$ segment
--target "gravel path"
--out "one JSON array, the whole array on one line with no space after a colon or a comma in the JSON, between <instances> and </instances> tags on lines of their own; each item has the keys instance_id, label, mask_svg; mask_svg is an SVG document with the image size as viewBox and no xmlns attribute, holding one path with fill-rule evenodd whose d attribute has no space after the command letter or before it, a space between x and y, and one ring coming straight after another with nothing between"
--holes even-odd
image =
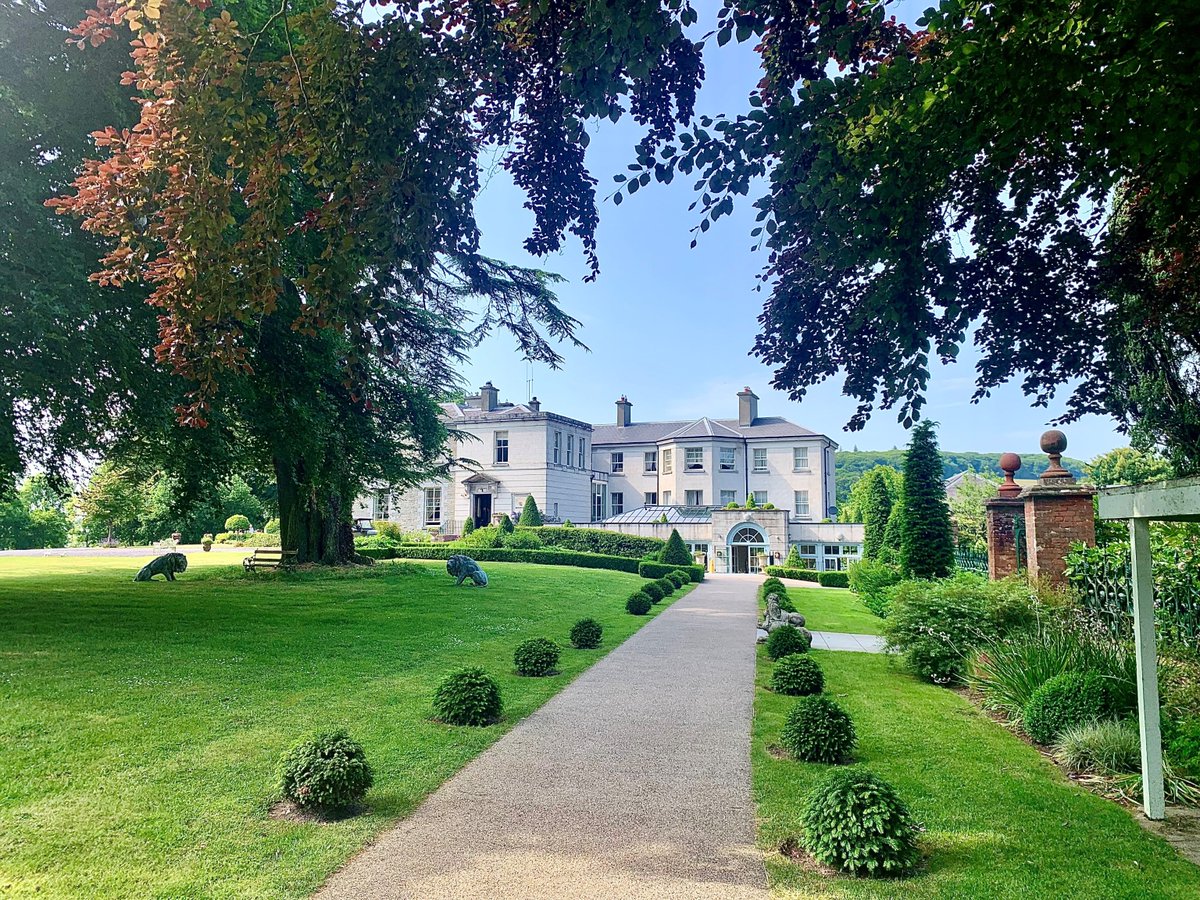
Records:
<instances>
[{"instance_id":1,"label":"gravel path","mask_svg":"<svg viewBox=\"0 0 1200 900\"><path fill-rule=\"evenodd\" d=\"M437 790L408 818L353 859L318 892L317 898L460 900L475 898L602 898L612 900L767 900L766 879L761 855L755 848L749 752L754 676L755 580L712 576L617 648Z\"/></svg>"}]
</instances>

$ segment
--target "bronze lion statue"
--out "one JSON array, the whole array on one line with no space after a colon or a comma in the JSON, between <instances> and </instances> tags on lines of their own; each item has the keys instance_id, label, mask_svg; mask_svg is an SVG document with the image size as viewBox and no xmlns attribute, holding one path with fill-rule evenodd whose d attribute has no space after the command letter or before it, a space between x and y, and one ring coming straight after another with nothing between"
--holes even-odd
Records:
<instances>
[{"instance_id":1,"label":"bronze lion statue","mask_svg":"<svg viewBox=\"0 0 1200 900\"><path fill-rule=\"evenodd\" d=\"M488 582L487 576L474 560L466 555L456 554L447 559L447 570L450 575L457 578L456 586L462 585L464 581L469 577L476 586L486 586Z\"/></svg>"},{"instance_id":2,"label":"bronze lion statue","mask_svg":"<svg viewBox=\"0 0 1200 900\"><path fill-rule=\"evenodd\" d=\"M149 581L156 575L164 575L167 581L175 581L175 575L186 571L188 564L186 555L176 552L171 552L158 557L143 567L133 579L137 582Z\"/></svg>"}]
</instances>

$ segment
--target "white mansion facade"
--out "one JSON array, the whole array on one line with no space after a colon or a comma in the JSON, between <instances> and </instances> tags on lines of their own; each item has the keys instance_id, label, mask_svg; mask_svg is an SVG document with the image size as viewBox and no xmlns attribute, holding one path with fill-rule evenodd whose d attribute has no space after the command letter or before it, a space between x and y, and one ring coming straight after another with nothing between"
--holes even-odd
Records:
<instances>
[{"instance_id":1,"label":"white mansion facade","mask_svg":"<svg viewBox=\"0 0 1200 900\"><path fill-rule=\"evenodd\" d=\"M757 398L748 387L738 393L738 418L664 422L633 422L631 403L624 397L617 401L615 425L593 425L542 409L536 398L526 403L499 402L499 391L489 382L462 403L443 403L444 421L453 434L449 455L468 462L452 467L449 477L398 493L381 488L356 500L354 518L394 521L407 531L427 529L446 539L460 534L467 519L482 527L503 514L518 517L528 495L533 494L547 524L570 523L666 538L673 526L715 571L757 571L764 561L782 562L793 544L817 569L839 569L861 552L862 526L830 523L835 514L834 441L780 417L758 417Z\"/></svg>"}]
</instances>

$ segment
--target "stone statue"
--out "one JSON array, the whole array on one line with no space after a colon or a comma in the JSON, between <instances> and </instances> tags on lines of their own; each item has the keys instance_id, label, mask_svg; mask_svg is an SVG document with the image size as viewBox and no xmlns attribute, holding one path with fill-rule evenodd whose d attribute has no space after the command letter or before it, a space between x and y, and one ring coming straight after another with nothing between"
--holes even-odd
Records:
<instances>
[{"instance_id":1,"label":"stone statue","mask_svg":"<svg viewBox=\"0 0 1200 900\"><path fill-rule=\"evenodd\" d=\"M460 585L469 577L476 586L486 586L488 582L487 576L474 560L466 555L457 554L449 557L447 561L447 572L457 579L456 586Z\"/></svg>"},{"instance_id":2,"label":"stone statue","mask_svg":"<svg viewBox=\"0 0 1200 900\"><path fill-rule=\"evenodd\" d=\"M773 593L767 596L767 609L763 621L759 623L756 637L759 642L765 641L769 633L785 625L791 625L803 630L806 621L804 616L797 612L785 612L780 608L778 595Z\"/></svg>"},{"instance_id":3,"label":"stone statue","mask_svg":"<svg viewBox=\"0 0 1200 900\"><path fill-rule=\"evenodd\" d=\"M168 581L175 581L175 575L186 571L188 564L186 555L176 552L172 552L157 557L141 569L133 579L138 582L150 581L156 575L163 574Z\"/></svg>"}]
</instances>

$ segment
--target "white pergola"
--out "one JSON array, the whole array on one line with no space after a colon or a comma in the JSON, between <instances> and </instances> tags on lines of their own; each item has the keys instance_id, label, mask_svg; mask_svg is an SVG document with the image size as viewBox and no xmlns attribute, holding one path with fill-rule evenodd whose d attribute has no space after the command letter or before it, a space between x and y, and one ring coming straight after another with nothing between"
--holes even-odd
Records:
<instances>
[{"instance_id":1,"label":"white pergola","mask_svg":"<svg viewBox=\"0 0 1200 900\"><path fill-rule=\"evenodd\" d=\"M1142 763L1143 807L1147 819L1162 820L1165 814L1154 602L1154 587L1149 530L1150 521L1200 521L1200 477L1131 486L1123 486L1101 489L1099 493L1099 517L1108 520L1128 520L1130 529L1135 647Z\"/></svg>"}]
</instances>

